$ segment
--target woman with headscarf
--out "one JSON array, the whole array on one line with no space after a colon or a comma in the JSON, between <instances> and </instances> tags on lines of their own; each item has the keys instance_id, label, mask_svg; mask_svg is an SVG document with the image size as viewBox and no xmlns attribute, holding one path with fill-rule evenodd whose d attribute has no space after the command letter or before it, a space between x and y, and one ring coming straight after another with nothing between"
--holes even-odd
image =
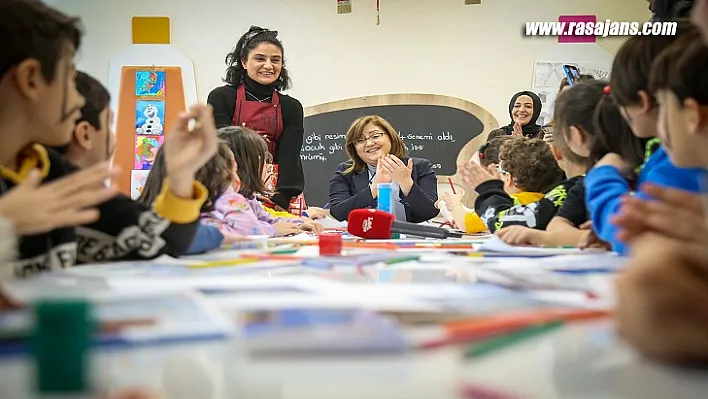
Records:
<instances>
[{"instance_id":1,"label":"woman with headscarf","mask_svg":"<svg viewBox=\"0 0 708 399\"><path fill-rule=\"evenodd\" d=\"M537 121L540 115L542 106L541 101L537 94L530 91L521 91L513 96L509 105L509 114L511 118L511 123L501 128L505 131L507 135L511 135L524 136L530 138L540 138L542 135L542 126L538 125Z\"/></svg>"}]
</instances>

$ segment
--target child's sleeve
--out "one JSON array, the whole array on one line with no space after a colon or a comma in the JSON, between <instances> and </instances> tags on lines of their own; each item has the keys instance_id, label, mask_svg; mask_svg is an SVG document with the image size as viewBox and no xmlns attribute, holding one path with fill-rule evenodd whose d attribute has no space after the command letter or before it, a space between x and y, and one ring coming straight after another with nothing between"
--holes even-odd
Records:
<instances>
[{"instance_id":1,"label":"child's sleeve","mask_svg":"<svg viewBox=\"0 0 708 399\"><path fill-rule=\"evenodd\" d=\"M217 227L209 225L200 224L197 229L195 236L186 254L197 254L219 248L223 242L224 236Z\"/></svg>"},{"instance_id":2,"label":"child's sleeve","mask_svg":"<svg viewBox=\"0 0 708 399\"><path fill-rule=\"evenodd\" d=\"M538 201L527 205L515 204L514 200L503 190L503 181L488 181L477 187L480 194L475 203L475 209L482 221L492 233L505 227L517 225L543 230L551 220L566 197L566 189L564 185L559 185L548 193L545 197Z\"/></svg>"},{"instance_id":3,"label":"child's sleeve","mask_svg":"<svg viewBox=\"0 0 708 399\"><path fill-rule=\"evenodd\" d=\"M170 191L169 181L165 180L162 190L151 209L124 195L119 195L99 205L100 218L95 222L75 228L78 244L77 261L81 263L121 260L151 259L164 254L176 257L185 253L191 244L197 228L200 210L207 196L207 189L195 181L192 198L179 198Z\"/></svg>"},{"instance_id":4,"label":"child's sleeve","mask_svg":"<svg viewBox=\"0 0 708 399\"><path fill-rule=\"evenodd\" d=\"M261 219L251 207L248 200L241 194L233 192L223 194L215 203L216 210L224 215L224 221L236 234L249 235L263 235L276 236L277 232L270 222ZM262 214L269 218L269 215L261 209Z\"/></svg>"},{"instance_id":5,"label":"child's sleeve","mask_svg":"<svg viewBox=\"0 0 708 399\"><path fill-rule=\"evenodd\" d=\"M561 217L565 219L577 228L579 227L588 220L588 212L585 200L585 188L584 181L581 180L574 185L568 192L567 198L558 210L556 216Z\"/></svg>"},{"instance_id":6,"label":"child's sleeve","mask_svg":"<svg viewBox=\"0 0 708 399\"><path fill-rule=\"evenodd\" d=\"M617 230L611 220L612 217L617 214L620 208L622 196L630 193L630 187L628 182L622 175L618 169L612 166L606 165L591 169L585 180L585 192L586 203L592 222L594 231L600 239L611 244L613 250L621 254L624 253L624 245L616 238Z\"/></svg>"}]
</instances>

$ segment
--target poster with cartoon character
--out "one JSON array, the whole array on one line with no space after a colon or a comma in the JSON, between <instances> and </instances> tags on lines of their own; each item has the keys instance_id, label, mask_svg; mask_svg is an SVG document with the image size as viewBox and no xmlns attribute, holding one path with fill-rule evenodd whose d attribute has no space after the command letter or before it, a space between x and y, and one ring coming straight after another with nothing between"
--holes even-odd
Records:
<instances>
[{"instance_id":1,"label":"poster with cartoon character","mask_svg":"<svg viewBox=\"0 0 708 399\"><path fill-rule=\"evenodd\" d=\"M135 83L136 93L136 97L143 97L164 98L165 94L165 70L137 70Z\"/></svg>"},{"instance_id":2,"label":"poster with cartoon character","mask_svg":"<svg viewBox=\"0 0 708 399\"><path fill-rule=\"evenodd\" d=\"M164 136L155 136L151 137L143 136L136 136L135 139L134 165L133 170L149 170L152 166L158 150L164 139Z\"/></svg>"},{"instance_id":3,"label":"poster with cartoon character","mask_svg":"<svg viewBox=\"0 0 708 399\"><path fill-rule=\"evenodd\" d=\"M164 101L160 101L138 100L136 103L136 115L135 132L139 135L164 135L164 129L163 124L165 112L165 105Z\"/></svg>"},{"instance_id":4,"label":"poster with cartoon character","mask_svg":"<svg viewBox=\"0 0 708 399\"><path fill-rule=\"evenodd\" d=\"M143 191L147 177L149 173L149 170L133 170L131 173L131 199L136 200L139 198Z\"/></svg>"}]
</instances>

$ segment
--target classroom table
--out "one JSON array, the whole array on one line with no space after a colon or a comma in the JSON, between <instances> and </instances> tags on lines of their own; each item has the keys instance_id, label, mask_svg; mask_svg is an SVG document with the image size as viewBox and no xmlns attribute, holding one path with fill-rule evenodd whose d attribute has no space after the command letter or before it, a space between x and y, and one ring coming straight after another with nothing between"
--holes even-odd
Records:
<instances>
[{"instance_id":1,"label":"classroom table","mask_svg":"<svg viewBox=\"0 0 708 399\"><path fill-rule=\"evenodd\" d=\"M586 399L614 399L705 398L708 391L708 372L662 366L643 359L614 339L611 327L606 321L569 326L473 361L465 361L459 348L448 348L397 356L368 356L301 359L288 358L250 359L235 342L219 342L100 352L95 355L98 386L112 390L132 386L145 386L164 390L168 399L278 399L385 398L390 399L435 398L439 399L460 398L460 390L465 386L508 393L498 398ZM10 399L34 399L30 389L32 368L28 358L15 357L0 359L0 397Z\"/></svg>"},{"instance_id":2,"label":"classroom table","mask_svg":"<svg viewBox=\"0 0 708 399\"><path fill-rule=\"evenodd\" d=\"M708 372L667 367L643 359L616 339L610 321L581 323L572 324L473 360L463 358L463 348L455 347L413 352L402 355L370 355L305 358L286 357L256 358L248 356L240 340L221 341L115 350L97 349L93 356L96 385L106 392L128 387L150 387L163 391L167 399L349 399L431 399L476 398L495 399L528 398L551 399L625 399L708 398ZM33 372L31 359L26 356L0 357L0 399L35 399L32 389ZM367 283L471 282L464 274L425 270L412 273L401 269L396 273L371 273L334 277L352 283ZM493 391L501 395L461 396L462 390Z\"/></svg>"}]
</instances>

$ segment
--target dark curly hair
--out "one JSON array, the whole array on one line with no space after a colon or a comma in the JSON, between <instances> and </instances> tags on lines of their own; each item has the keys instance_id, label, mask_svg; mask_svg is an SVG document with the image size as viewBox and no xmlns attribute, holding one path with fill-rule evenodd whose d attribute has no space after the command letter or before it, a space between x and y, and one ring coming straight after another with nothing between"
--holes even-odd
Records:
<instances>
[{"instance_id":1,"label":"dark curly hair","mask_svg":"<svg viewBox=\"0 0 708 399\"><path fill-rule=\"evenodd\" d=\"M291 87L291 81L285 65L285 57L284 48L282 42L277 38L278 32L252 25L248 32L242 35L233 51L226 56L225 62L227 66L226 75L224 82L234 86L238 86L244 82L247 72L241 63L246 61L253 50L261 44L265 43L274 45L280 49L283 54L282 68L278 79L274 82L273 87L279 91L285 90Z\"/></svg>"},{"instance_id":2,"label":"dark curly hair","mask_svg":"<svg viewBox=\"0 0 708 399\"><path fill-rule=\"evenodd\" d=\"M500 167L513 177L516 185L524 191L544 193L558 182L559 168L548 145L540 138L512 137L502 144L499 155Z\"/></svg>"}]
</instances>

